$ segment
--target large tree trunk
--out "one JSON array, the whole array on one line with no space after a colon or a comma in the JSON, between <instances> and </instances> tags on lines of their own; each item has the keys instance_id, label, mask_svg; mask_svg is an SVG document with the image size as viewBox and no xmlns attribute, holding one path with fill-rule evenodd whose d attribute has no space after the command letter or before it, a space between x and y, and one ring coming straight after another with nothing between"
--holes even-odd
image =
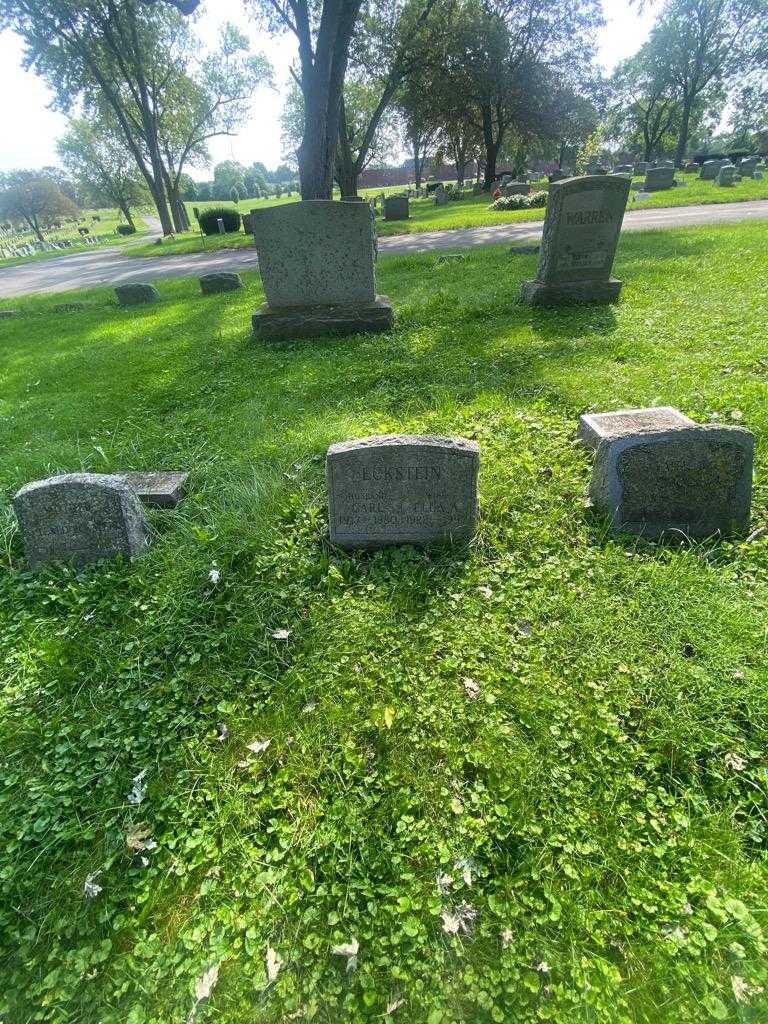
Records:
<instances>
[{"instance_id":1,"label":"large tree trunk","mask_svg":"<svg viewBox=\"0 0 768 1024\"><path fill-rule=\"evenodd\" d=\"M502 138L501 133L495 134L493 128L493 117L491 105L483 104L481 108L485 159L484 187L490 190L496 177L496 166Z\"/></svg>"},{"instance_id":2,"label":"large tree trunk","mask_svg":"<svg viewBox=\"0 0 768 1024\"><path fill-rule=\"evenodd\" d=\"M340 188L342 199L357 198L358 170L359 163L354 158L348 132L343 95L340 104L338 144L336 158L336 167L335 176Z\"/></svg>"},{"instance_id":3,"label":"large tree trunk","mask_svg":"<svg viewBox=\"0 0 768 1024\"><path fill-rule=\"evenodd\" d=\"M302 200L331 199L339 128L339 114L351 35L359 12L361 0L324 0L321 19L313 54L308 18L304 19L299 26L299 50L302 69L301 82L305 115L303 138L298 151L298 158Z\"/></svg>"},{"instance_id":4,"label":"large tree trunk","mask_svg":"<svg viewBox=\"0 0 768 1024\"><path fill-rule=\"evenodd\" d=\"M126 220L128 226L135 230L135 223L133 219L129 205L125 201L118 200L118 206Z\"/></svg>"},{"instance_id":5,"label":"large tree trunk","mask_svg":"<svg viewBox=\"0 0 768 1024\"><path fill-rule=\"evenodd\" d=\"M675 164L679 167L683 165L686 150L690 131L690 122L692 111L693 101L691 97L686 95L683 100L682 116L676 151Z\"/></svg>"}]
</instances>

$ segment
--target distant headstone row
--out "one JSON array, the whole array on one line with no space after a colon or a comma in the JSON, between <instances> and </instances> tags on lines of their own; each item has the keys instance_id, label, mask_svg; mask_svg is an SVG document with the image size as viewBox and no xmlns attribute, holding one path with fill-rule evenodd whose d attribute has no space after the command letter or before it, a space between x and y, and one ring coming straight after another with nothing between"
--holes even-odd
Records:
<instances>
[{"instance_id":1,"label":"distant headstone row","mask_svg":"<svg viewBox=\"0 0 768 1024\"><path fill-rule=\"evenodd\" d=\"M673 408L661 407L581 416L578 437L595 454L589 495L595 507L608 517L612 530L652 538L678 533L694 539L737 533L747 529L750 515L754 438L750 431L737 427L699 425ZM330 541L347 550L469 541L477 530L480 447L466 438L407 435L380 435L331 445L326 456ZM175 508L183 493L188 475L179 473L133 473L120 475L72 474L34 482L22 487L13 500L29 563L33 566L52 560L64 560L78 566L118 556L130 561L148 545L149 527L142 505Z\"/></svg>"}]
</instances>

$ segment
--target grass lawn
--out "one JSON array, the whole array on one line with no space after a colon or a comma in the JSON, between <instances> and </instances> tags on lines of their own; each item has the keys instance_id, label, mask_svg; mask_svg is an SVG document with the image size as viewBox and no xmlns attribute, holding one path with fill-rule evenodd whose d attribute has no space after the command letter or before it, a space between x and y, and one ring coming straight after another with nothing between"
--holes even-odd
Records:
<instances>
[{"instance_id":1,"label":"grass lawn","mask_svg":"<svg viewBox=\"0 0 768 1024\"><path fill-rule=\"evenodd\" d=\"M146 224L138 214L134 214L134 222L137 230L135 234L124 237L116 233L117 225L124 222L120 217L120 212L116 209L85 211L80 222L83 226L88 225L95 236L111 235L95 245L87 245L82 243L76 227L68 225L59 230L42 232L48 242L70 239L74 242L73 247L62 250L37 252L29 256L0 259L0 269L46 260L55 259L108 246L123 245L141 238L147 231ZM101 217L101 222L91 222L91 213L98 213ZM25 241L32 241L33 235L25 236Z\"/></svg>"},{"instance_id":2,"label":"grass lawn","mask_svg":"<svg viewBox=\"0 0 768 1024\"><path fill-rule=\"evenodd\" d=\"M377 232L380 237L419 232L542 220L545 213L543 209L497 212L490 210L488 195L481 195L450 202L442 207L436 207L432 198L415 199L410 202L411 217L408 221L385 222L377 215ZM686 186L657 193L637 203L630 198L629 210L651 208L768 199L768 177L759 181L747 179L730 188L717 187L714 183L702 181L695 175L678 172L677 178L686 182ZM163 246L151 244L133 247L129 254L133 256L165 256L226 248L251 247L252 237L243 233L208 237L203 241L198 230L164 242ZM296 195L279 199L245 200L238 206L242 213L257 208L298 201ZM361 190L362 195L378 195L382 189ZM402 191L401 186L382 190L389 194ZM200 203L200 207L234 204ZM640 187L642 179L635 179L634 186Z\"/></svg>"},{"instance_id":3,"label":"grass lawn","mask_svg":"<svg viewBox=\"0 0 768 1024\"><path fill-rule=\"evenodd\" d=\"M119 311L107 290L80 293L94 308L64 317L50 311L63 295L12 300L23 315L0 321L0 662L4 668L0 712L0 1014L11 1024L167 1024L397 1021L412 1024L694 1024L768 1021L768 695L766 661L768 541L654 545L609 535L585 504L590 462L573 440L581 411L669 403L698 418L742 422L758 439L753 526L768 518L768 284L763 223L625 235L615 269L626 285L617 307L540 312L517 304L520 281L534 274L536 259L497 248L380 260L381 290L394 301L398 323L392 334L265 345L249 337L250 315L263 297L255 274L242 292L204 299L193 280L160 281L161 305ZM421 552L405 548L356 557L327 545L323 453L337 439L399 431L466 435L481 444L481 527L469 547ZM22 483L61 471L191 468L192 491L176 512L152 512L153 546L133 565L25 572L9 499ZM264 973L268 950L280 958L276 981ZM477 700L464 695L467 678L481 686ZM247 751L254 739L271 741L261 754Z\"/></svg>"}]
</instances>

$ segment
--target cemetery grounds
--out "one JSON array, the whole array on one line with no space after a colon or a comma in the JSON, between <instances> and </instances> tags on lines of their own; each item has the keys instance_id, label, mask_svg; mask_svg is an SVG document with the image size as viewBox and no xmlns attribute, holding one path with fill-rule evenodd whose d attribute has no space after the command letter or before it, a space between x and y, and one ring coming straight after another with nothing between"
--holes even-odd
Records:
<instances>
[{"instance_id":1,"label":"cemetery grounds","mask_svg":"<svg viewBox=\"0 0 768 1024\"><path fill-rule=\"evenodd\" d=\"M60 229L51 230L43 229L43 234L46 240L52 242L70 239L73 243L71 248L53 251L41 251L28 256L9 257L0 259L0 268L25 265L31 262L59 258L108 246L122 245L140 240L147 230L146 225L140 215L134 213L134 222L136 226L136 233L127 236L117 235L117 225L126 222L117 208L84 211L77 224L71 223L64 224ZM4 246L24 242L30 243L35 239L32 231L4 240L0 238L0 245ZM88 226L99 240L97 244L85 244L78 232L78 226ZM100 216L100 221L94 222L92 218L94 214Z\"/></svg>"},{"instance_id":2,"label":"cemetery grounds","mask_svg":"<svg viewBox=\"0 0 768 1024\"><path fill-rule=\"evenodd\" d=\"M765 527L768 513L768 287L764 223L624 234L614 269L625 285L620 305L552 311L519 305L519 283L535 274L536 257L504 248L380 259L378 280L397 311L393 333L268 345L251 340L250 316L263 299L259 278L248 273L244 291L203 299L195 279L162 281L158 306L120 311L108 289L71 294L91 304L78 313L53 312L66 295L11 300L21 315L0 320L0 627L2 771L0 787L0 1013L9 1023L124 1024L312 1020L321 1022L687 1024L768 1020L768 694L766 664L768 536L688 545L612 537L585 502L591 465L573 437L580 412L667 403L700 420L743 424L757 436L753 528ZM345 555L327 544L324 451L334 441L385 432L463 435L481 444L481 530L466 548ZM25 572L9 498L24 482L60 472L190 468L191 493L175 512L152 511L152 547L135 564Z\"/></svg>"},{"instance_id":3,"label":"cemetery grounds","mask_svg":"<svg viewBox=\"0 0 768 1024\"><path fill-rule=\"evenodd\" d=\"M410 218L406 221L383 221L380 203L376 219L377 232L380 237L446 229L455 229L522 222L543 221L545 212L544 208L514 211L494 211L489 209L491 198L485 193L479 196L468 195L460 200L451 200L444 206L436 207L432 196L410 201ZM731 187L720 187L709 181L700 181L697 175L677 171L676 179L686 182L684 186L652 194L646 199L634 201L633 196L644 178L635 178L627 210L768 199L768 176L761 180L745 179ZM251 247L252 236L242 232L202 238L198 229L165 241L161 244L149 243L131 247L127 255L139 257L153 256L160 257L226 248ZM296 193L276 199L241 200L237 208L242 214L254 209L297 201ZM391 195L402 193L405 186L361 190L360 194L369 198L382 194ZM225 206L234 208L234 203L210 202L187 203L190 219L194 225L193 206L201 209ZM531 184L531 192L546 189L548 185L546 179Z\"/></svg>"}]
</instances>

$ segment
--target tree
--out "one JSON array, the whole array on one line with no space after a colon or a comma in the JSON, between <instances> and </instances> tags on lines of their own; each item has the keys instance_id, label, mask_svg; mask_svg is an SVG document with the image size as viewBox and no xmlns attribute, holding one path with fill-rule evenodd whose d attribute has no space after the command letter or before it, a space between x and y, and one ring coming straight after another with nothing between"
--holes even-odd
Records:
<instances>
[{"instance_id":1,"label":"tree","mask_svg":"<svg viewBox=\"0 0 768 1024\"><path fill-rule=\"evenodd\" d=\"M422 74L409 79L400 97L398 105L402 120L406 142L413 159L414 169L414 179L416 187L421 187L425 163L430 149L438 133L439 128L426 75Z\"/></svg>"},{"instance_id":2,"label":"tree","mask_svg":"<svg viewBox=\"0 0 768 1024\"><path fill-rule=\"evenodd\" d=\"M731 127L733 135L734 148L751 148L756 142L757 133L768 124L768 76L758 76L753 79L742 83L732 97Z\"/></svg>"},{"instance_id":3,"label":"tree","mask_svg":"<svg viewBox=\"0 0 768 1024\"><path fill-rule=\"evenodd\" d=\"M301 142L297 152L303 199L331 199L339 128L339 120L343 85L346 73L350 42L358 19L361 0L276 0L249 0L252 10L275 32L291 31L298 40L299 70L293 74L303 96L303 125Z\"/></svg>"},{"instance_id":4,"label":"tree","mask_svg":"<svg viewBox=\"0 0 768 1024\"><path fill-rule=\"evenodd\" d=\"M11 221L25 222L41 243L45 241L42 230L60 218L76 218L79 214L78 208L72 200L68 198L50 178L32 170L16 170L0 177L0 216Z\"/></svg>"},{"instance_id":5,"label":"tree","mask_svg":"<svg viewBox=\"0 0 768 1024\"><path fill-rule=\"evenodd\" d=\"M595 29L603 22L599 0L525 0L512 4L504 0L461 0L454 6L449 34L451 42L444 57L444 80L454 95L463 97L476 110L483 141L486 186L490 187L496 176L497 160L512 127L520 134L535 130L537 111L536 89L540 85L542 68L557 72L570 80L576 80L592 63Z\"/></svg>"},{"instance_id":6,"label":"tree","mask_svg":"<svg viewBox=\"0 0 768 1024\"><path fill-rule=\"evenodd\" d=\"M642 151L644 161L649 161L666 150L669 144L675 140L679 129L682 106L679 93L669 74L668 66L661 61L656 47L645 44L635 55L617 65L611 80L611 99L608 131L624 148Z\"/></svg>"},{"instance_id":7,"label":"tree","mask_svg":"<svg viewBox=\"0 0 768 1024\"><path fill-rule=\"evenodd\" d=\"M123 144L113 125L96 119L77 118L70 121L67 131L57 143L57 152L65 167L70 171L89 200L96 206L115 206L121 210L129 226L135 227L130 209L147 201L148 195L145 184L139 175L132 157Z\"/></svg>"},{"instance_id":8,"label":"tree","mask_svg":"<svg viewBox=\"0 0 768 1024\"><path fill-rule=\"evenodd\" d=\"M765 0L667 0L651 33L648 45L659 65L666 68L669 79L676 90L681 106L675 158L678 165L683 162L692 128L697 103L706 107L706 91L729 81L736 73L741 74L756 67L765 67L768 60L768 22Z\"/></svg>"},{"instance_id":9,"label":"tree","mask_svg":"<svg viewBox=\"0 0 768 1024\"><path fill-rule=\"evenodd\" d=\"M247 116L249 100L258 86L271 81L272 68L262 54L250 55L248 39L236 28L228 23L223 27L219 49L198 63L193 58L194 46L186 61L187 68L168 75L153 97L159 115L158 124L158 138L164 161L166 187L177 230L184 229L186 216L180 193L180 182L185 166L209 161L207 142L216 136L231 135ZM241 194L245 194L241 175L237 181Z\"/></svg>"}]
</instances>

